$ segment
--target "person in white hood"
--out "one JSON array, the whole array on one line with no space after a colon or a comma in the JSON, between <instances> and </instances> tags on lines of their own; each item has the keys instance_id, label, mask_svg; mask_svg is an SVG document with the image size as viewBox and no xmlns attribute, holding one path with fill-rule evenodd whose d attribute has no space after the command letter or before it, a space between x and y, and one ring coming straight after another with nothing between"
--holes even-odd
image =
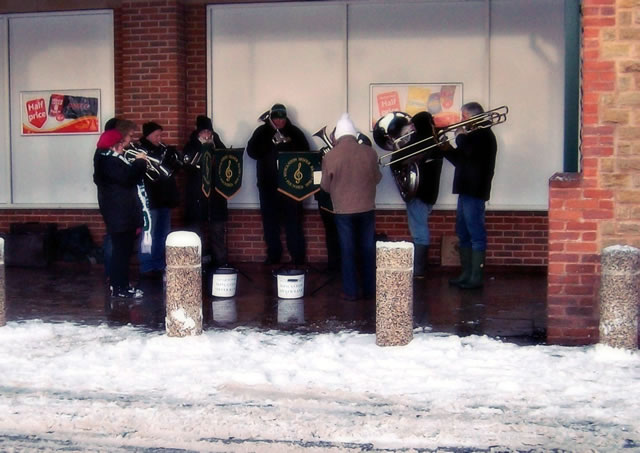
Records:
<instances>
[{"instance_id":1,"label":"person in white hood","mask_svg":"<svg viewBox=\"0 0 640 453\"><path fill-rule=\"evenodd\" d=\"M343 298L349 300L375 298L375 205L376 187L382 177L378 164L378 157L374 149L370 146L358 143L357 139L358 133L348 114L344 113L337 123L335 133L336 144L332 150L323 158L321 188L330 194L333 203L341 253L341 266L343 286ZM358 279L357 269L361 269L361 280ZM361 266L357 266L356 257L361 259Z\"/></svg>"}]
</instances>

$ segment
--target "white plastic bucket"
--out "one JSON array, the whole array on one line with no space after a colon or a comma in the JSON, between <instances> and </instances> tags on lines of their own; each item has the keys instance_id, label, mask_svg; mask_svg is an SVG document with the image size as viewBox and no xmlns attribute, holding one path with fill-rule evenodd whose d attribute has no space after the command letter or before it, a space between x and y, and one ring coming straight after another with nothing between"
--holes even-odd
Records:
<instances>
[{"instance_id":1,"label":"white plastic bucket","mask_svg":"<svg viewBox=\"0 0 640 453\"><path fill-rule=\"evenodd\" d=\"M233 297L236 291L237 277L238 273L237 269L231 268L219 268L214 271L212 279L212 296L219 297Z\"/></svg>"},{"instance_id":2,"label":"white plastic bucket","mask_svg":"<svg viewBox=\"0 0 640 453\"><path fill-rule=\"evenodd\" d=\"M305 272L302 270L281 270L276 273L277 283L277 288L278 298L287 299L299 299L303 297L304 293L304 282Z\"/></svg>"}]
</instances>

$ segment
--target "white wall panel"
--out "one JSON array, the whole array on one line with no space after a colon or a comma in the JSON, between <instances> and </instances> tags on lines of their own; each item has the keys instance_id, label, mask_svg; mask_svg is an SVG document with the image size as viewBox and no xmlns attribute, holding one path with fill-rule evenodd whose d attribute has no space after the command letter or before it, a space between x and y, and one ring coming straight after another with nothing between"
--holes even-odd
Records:
<instances>
[{"instance_id":1,"label":"white wall panel","mask_svg":"<svg viewBox=\"0 0 640 453\"><path fill-rule=\"evenodd\" d=\"M20 205L88 205L96 203L96 188L92 181L93 167L93 156L98 135L22 136L20 132L20 92L27 91L76 89L101 89L101 125L114 114L114 66L113 43L113 17L110 11L99 12L50 13L10 16L9 21L10 53L9 60L10 71L11 127L11 155L13 203Z\"/></svg>"},{"instance_id":2,"label":"white wall panel","mask_svg":"<svg viewBox=\"0 0 640 453\"><path fill-rule=\"evenodd\" d=\"M5 204L10 203L11 197L10 149L9 130L10 116L5 113L9 111L8 61L8 22L6 16L0 16L0 112L6 112L0 116L0 204Z\"/></svg>"},{"instance_id":3,"label":"white wall panel","mask_svg":"<svg viewBox=\"0 0 640 453\"><path fill-rule=\"evenodd\" d=\"M506 104L510 107L508 122L493 129L499 140L499 151L490 206L503 207L541 208L548 209L548 180L554 173L563 170L564 91L564 3L556 0L493 0L492 5L491 34L491 101L494 106Z\"/></svg>"},{"instance_id":4,"label":"white wall panel","mask_svg":"<svg viewBox=\"0 0 640 453\"><path fill-rule=\"evenodd\" d=\"M283 5L257 5L209 6L209 17L211 44L211 111L214 126L227 146L244 147L254 129L260 125L258 117L276 102L284 103L293 122L305 132L312 149L319 149L323 144L311 135L330 122L335 122L346 108L346 85L345 6L338 4L289 4ZM241 190L230 202L236 206L258 206L254 160L245 155L243 185Z\"/></svg>"},{"instance_id":5,"label":"white wall panel","mask_svg":"<svg viewBox=\"0 0 640 453\"><path fill-rule=\"evenodd\" d=\"M358 127L366 131L369 118L369 84L374 83L429 83L462 82L464 99L478 101L486 105L488 91L487 87L488 49L486 37L487 33L487 10L484 2L448 2L403 3L385 4L353 4L349 8L349 109ZM383 178L378 187L376 202L377 208L394 207L404 207L388 167L383 170ZM454 204L456 199L451 193L453 169L447 162L443 167L438 204ZM380 155L385 151L377 149Z\"/></svg>"}]
</instances>

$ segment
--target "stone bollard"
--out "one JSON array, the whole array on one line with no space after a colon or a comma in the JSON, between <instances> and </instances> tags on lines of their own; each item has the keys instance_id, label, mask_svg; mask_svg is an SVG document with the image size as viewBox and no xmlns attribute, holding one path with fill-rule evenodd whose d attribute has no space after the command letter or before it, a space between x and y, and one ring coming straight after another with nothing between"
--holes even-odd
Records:
<instances>
[{"instance_id":1,"label":"stone bollard","mask_svg":"<svg viewBox=\"0 0 640 453\"><path fill-rule=\"evenodd\" d=\"M630 246L612 246L603 249L601 257L600 317L599 331L600 335L600 343L613 347L634 349L638 348L638 309L640 258L640 250Z\"/></svg>"},{"instance_id":2,"label":"stone bollard","mask_svg":"<svg viewBox=\"0 0 640 453\"><path fill-rule=\"evenodd\" d=\"M398 346L408 344L413 338L413 267L414 247L412 243L406 242L377 242L376 249L376 345L381 346Z\"/></svg>"},{"instance_id":3,"label":"stone bollard","mask_svg":"<svg viewBox=\"0 0 640 453\"><path fill-rule=\"evenodd\" d=\"M178 231L169 234L166 241L166 281L165 292L166 314L165 324L167 335L181 337L201 334L203 321L202 302L201 239L196 233L184 231Z\"/></svg>"},{"instance_id":4,"label":"stone bollard","mask_svg":"<svg viewBox=\"0 0 640 453\"><path fill-rule=\"evenodd\" d=\"M0 237L0 327L6 325L6 295L5 272L4 249L4 239Z\"/></svg>"}]
</instances>

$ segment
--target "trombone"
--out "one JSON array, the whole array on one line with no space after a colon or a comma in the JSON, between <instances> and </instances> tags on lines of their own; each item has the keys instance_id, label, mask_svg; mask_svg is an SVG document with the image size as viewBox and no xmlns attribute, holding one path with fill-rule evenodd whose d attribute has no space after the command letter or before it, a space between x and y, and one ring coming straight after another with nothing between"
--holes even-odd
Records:
<instances>
[{"instance_id":1,"label":"trombone","mask_svg":"<svg viewBox=\"0 0 640 453\"><path fill-rule=\"evenodd\" d=\"M384 167L401 162L421 154L454 139L445 137L447 133L462 129L465 133L480 129L488 128L506 121L509 110L507 106L502 106L479 114L457 123L437 129L435 135L413 143L411 148L424 143L425 147L395 160L391 157L408 149L406 145L415 132L411 126L411 116L403 112L392 112L379 119L374 127L374 141L382 148L390 152L379 157L378 164ZM383 160L389 158L388 162L383 163Z\"/></svg>"}]
</instances>

